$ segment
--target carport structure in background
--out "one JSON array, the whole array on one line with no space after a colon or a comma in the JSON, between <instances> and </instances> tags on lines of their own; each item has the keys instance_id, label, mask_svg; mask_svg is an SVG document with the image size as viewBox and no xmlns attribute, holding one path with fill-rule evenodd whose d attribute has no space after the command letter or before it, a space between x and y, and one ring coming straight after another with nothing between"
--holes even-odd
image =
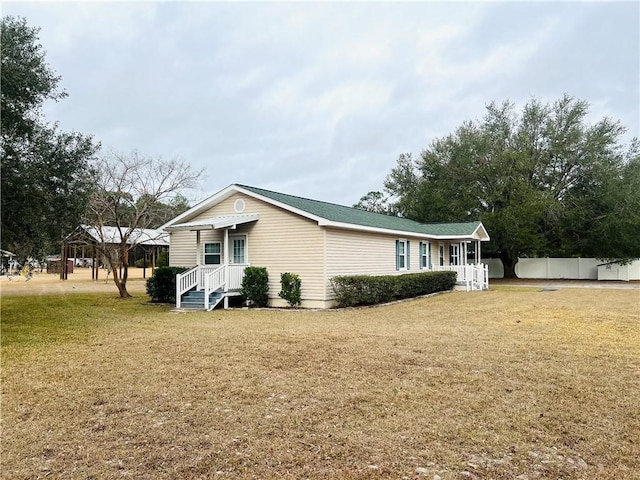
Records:
<instances>
[{"instance_id":1,"label":"carport structure in background","mask_svg":"<svg viewBox=\"0 0 640 480\"><path fill-rule=\"evenodd\" d=\"M99 245L111 245L114 249L120 246L123 233L129 231L129 227L124 227L107 226L99 227L87 225L80 225L76 230L66 237L63 244L61 254L61 263L63 267L60 272L60 278L64 280L68 278L67 258L78 258L78 252L81 259L91 259L92 279L97 281L100 264L103 260L99 255ZM132 230L126 244L131 246L129 253L129 266L135 266L137 260L142 259L143 277L146 278L146 267L155 268L160 254L165 251L168 255L169 241L169 235L161 230L151 229L141 229L137 228Z\"/></svg>"}]
</instances>

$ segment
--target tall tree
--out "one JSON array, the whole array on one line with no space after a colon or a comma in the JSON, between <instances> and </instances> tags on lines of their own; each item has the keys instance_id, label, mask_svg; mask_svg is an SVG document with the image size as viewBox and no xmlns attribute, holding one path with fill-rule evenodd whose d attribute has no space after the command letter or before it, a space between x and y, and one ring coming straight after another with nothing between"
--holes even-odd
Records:
<instances>
[{"instance_id":1,"label":"tall tree","mask_svg":"<svg viewBox=\"0 0 640 480\"><path fill-rule=\"evenodd\" d=\"M181 194L184 190L194 187L201 177L203 172L194 170L182 160L176 159L167 160L159 158L141 156L135 152L125 155L113 152L108 152L100 155L95 164L95 179L96 187L91 196L85 222L95 227L100 240L97 246L98 254L105 259L113 273L113 280L119 291L121 297L130 297L127 287L129 260L129 253L137 244L141 237L141 230L159 226L158 208L161 204L169 205L168 213L173 208L181 209L184 205L185 197ZM115 232L107 227L115 227Z\"/></svg>"},{"instance_id":2,"label":"tall tree","mask_svg":"<svg viewBox=\"0 0 640 480\"><path fill-rule=\"evenodd\" d=\"M92 186L89 161L98 149L92 138L75 132L67 133L58 131L57 126L46 123L41 111L42 104L48 100L58 101L68 95L57 87L60 79L46 62L44 49L38 42L38 28L29 27L24 18L2 17L0 42L1 56L0 81L1 98L0 127L1 210L2 248L13 251L23 258L30 254L40 256L57 251L63 237L76 227L85 209Z\"/></svg>"},{"instance_id":3,"label":"tall tree","mask_svg":"<svg viewBox=\"0 0 640 480\"><path fill-rule=\"evenodd\" d=\"M359 209L377 213L388 214L392 213L389 205L387 196L383 192L377 191L371 191L361 197L358 203L354 204L353 207Z\"/></svg>"},{"instance_id":4,"label":"tall tree","mask_svg":"<svg viewBox=\"0 0 640 480\"><path fill-rule=\"evenodd\" d=\"M408 154L402 154L385 181L385 188L395 198L394 207L401 215L420 221L447 221L482 220L493 238L487 251L501 256L506 276L514 276L518 256L525 254L591 255L602 258L615 257L627 258L640 256L637 242L631 232L640 232L640 211L632 208L639 203L640 189L634 190L637 183L638 146L635 140L626 148L620 143L624 128L618 123L606 118L587 125L588 103L566 95L552 104L544 104L535 99L530 100L519 115L511 102L488 104L483 120L466 122L450 135L437 139L416 158ZM626 212L623 220L618 214L622 208ZM626 232L613 240L616 231Z\"/></svg>"}]
</instances>

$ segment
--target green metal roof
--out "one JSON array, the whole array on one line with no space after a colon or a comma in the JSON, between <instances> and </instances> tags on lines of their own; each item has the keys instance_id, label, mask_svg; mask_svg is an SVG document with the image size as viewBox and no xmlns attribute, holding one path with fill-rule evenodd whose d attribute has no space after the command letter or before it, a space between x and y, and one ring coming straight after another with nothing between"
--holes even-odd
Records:
<instances>
[{"instance_id":1,"label":"green metal roof","mask_svg":"<svg viewBox=\"0 0 640 480\"><path fill-rule=\"evenodd\" d=\"M275 201L324 219L333 222L390 230L438 236L471 236L482 222L445 223L426 224L403 218L358 209L321 201L304 198L244 185L237 185L241 188Z\"/></svg>"}]
</instances>

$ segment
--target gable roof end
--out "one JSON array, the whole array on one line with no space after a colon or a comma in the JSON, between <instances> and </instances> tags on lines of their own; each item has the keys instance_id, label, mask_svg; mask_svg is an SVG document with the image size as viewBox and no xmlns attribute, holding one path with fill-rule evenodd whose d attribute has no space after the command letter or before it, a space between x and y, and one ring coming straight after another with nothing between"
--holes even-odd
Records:
<instances>
[{"instance_id":1,"label":"gable roof end","mask_svg":"<svg viewBox=\"0 0 640 480\"><path fill-rule=\"evenodd\" d=\"M433 238L489 240L489 236L481 222L425 224L404 218L381 214L321 201L304 198L240 184L233 184L211 196L161 227L163 229L171 229L172 225L182 223L207 210L235 193L241 193L258 199L318 222L319 226L327 226L365 231L396 234L401 235L421 235Z\"/></svg>"}]
</instances>

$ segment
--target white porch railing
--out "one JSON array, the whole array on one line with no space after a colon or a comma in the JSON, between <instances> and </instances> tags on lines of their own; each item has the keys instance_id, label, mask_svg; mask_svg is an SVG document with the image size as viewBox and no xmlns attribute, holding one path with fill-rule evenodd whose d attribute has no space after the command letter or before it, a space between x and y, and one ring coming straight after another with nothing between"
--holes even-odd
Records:
<instances>
[{"instance_id":1,"label":"white porch railing","mask_svg":"<svg viewBox=\"0 0 640 480\"><path fill-rule=\"evenodd\" d=\"M233 264L227 266L227 275L226 279L227 283L227 290L240 290L242 282L244 275L244 269L251 265L247 264Z\"/></svg>"},{"instance_id":2,"label":"white porch railing","mask_svg":"<svg viewBox=\"0 0 640 480\"><path fill-rule=\"evenodd\" d=\"M225 267L226 266L222 266L204 275L204 306L205 310L209 311L210 295L211 293L224 288L226 282Z\"/></svg>"},{"instance_id":3,"label":"white porch railing","mask_svg":"<svg viewBox=\"0 0 640 480\"><path fill-rule=\"evenodd\" d=\"M489 281L488 278L488 265L482 264L452 265L435 267L435 270L444 271L453 271L457 273L457 283L464 285L467 291L478 290L488 290Z\"/></svg>"},{"instance_id":4,"label":"white porch railing","mask_svg":"<svg viewBox=\"0 0 640 480\"><path fill-rule=\"evenodd\" d=\"M193 288L198 285L199 273L199 266L196 266L185 272L176 275L176 307L180 309L181 299L182 295Z\"/></svg>"},{"instance_id":5,"label":"white porch railing","mask_svg":"<svg viewBox=\"0 0 640 480\"><path fill-rule=\"evenodd\" d=\"M209 310L209 295L214 292L221 290L225 292L232 290L240 290L244 274L244 270L250 264L233 264L231 265L202 265L196 266L185 272L176 275L176 307L180 309L181 299L183 294L194 288L204 291L205 310Z\"/></svg>"}]
</instances>

